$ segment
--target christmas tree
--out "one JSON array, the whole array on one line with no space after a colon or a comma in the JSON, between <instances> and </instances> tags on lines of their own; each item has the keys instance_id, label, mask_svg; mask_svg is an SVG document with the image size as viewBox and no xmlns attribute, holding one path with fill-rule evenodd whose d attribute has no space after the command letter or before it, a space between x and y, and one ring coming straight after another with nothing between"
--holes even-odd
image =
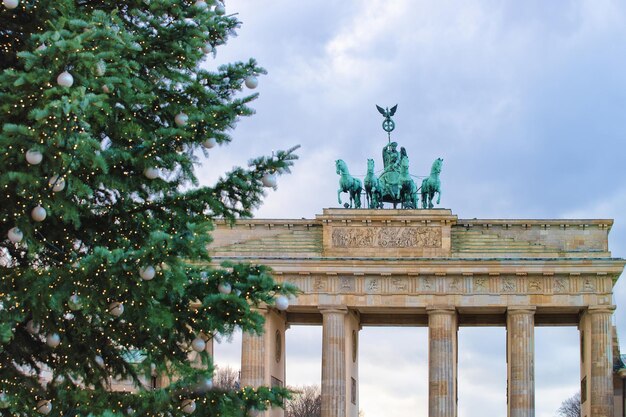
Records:
<instances>
[{"instance_id":1,"label":"christmas tree","mask_svg":"<svg viewBox=\"0 0 626 417\"><path fill-rule=\"evenodd\" d=\"M257 96L240 93L244 86L256 88L257 76L265 72L254 60L212 68L212 56L241 26L235 15L227 15L224 4L205 0L130 0L122 2L103 0L4 0L0 10L0 153L1 157L0 252L0 415L103 416L243 415L282 403L288 392L279 388L244 388L238 391L221 391L212 387L212 361L204 346L215 335L229 335L236 327L255 332L262 330L262 317L253 311L256 305L276 305L283 307L294 288L276 284L264 266L240 264L212 266L207 250L213 219L251 216L266 187L276 186L276 175L288 171L295 157L292 149L252 160L247 168L235 168L210 186L199 186L194 172L201 153L232 140L228 133L240 117L253 114L248 105ZM112 391L111 381L131 380L136 393ZM170 383L156 389L148 382L155 376L166 377Z\"/></svg>"}]
</instances>

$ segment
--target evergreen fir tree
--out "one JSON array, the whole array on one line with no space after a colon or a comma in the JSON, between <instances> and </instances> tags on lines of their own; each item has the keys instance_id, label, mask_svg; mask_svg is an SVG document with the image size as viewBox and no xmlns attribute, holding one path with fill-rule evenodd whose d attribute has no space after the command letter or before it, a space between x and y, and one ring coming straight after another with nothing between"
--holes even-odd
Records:
<instances>
[{"instance_id":1,"label":"evergreen fir tree","mask_svg":"<svg viewBox=\"0 0 626 417\"><path fill-rule=\"evenodd\" d=\"M288 392L280 387L225 391L211 388L212 362L202 343L215 334L227 335L238 327L248 331L262 331L262 318L252 308L294 293L293 287L277 285L266 267L247 264L212 266L207 252L213 220L251 216L252 209L260 204L264 186L274 186L275 175L288 171L295 158L293 149L253 160L247 168L235 168L209 187L199 187L194 171L198 153L232 140L228 133L240 117L253 114L248 105L257 95L240 94L244 84L255 88L256 76L265 72L252 60L211 69L211 56L241 25L235 16L225 14L224 4L206 0L54 0L4 0L0 10L0 191L0 415L103 416L171 416L192 412L196 416L235 416L281 404ZM136 393L112 392L109 381L128 378L139 387ZM154 390L146 382L154 375L166 375L173 383Z\"/></svg>"}]
</instances>

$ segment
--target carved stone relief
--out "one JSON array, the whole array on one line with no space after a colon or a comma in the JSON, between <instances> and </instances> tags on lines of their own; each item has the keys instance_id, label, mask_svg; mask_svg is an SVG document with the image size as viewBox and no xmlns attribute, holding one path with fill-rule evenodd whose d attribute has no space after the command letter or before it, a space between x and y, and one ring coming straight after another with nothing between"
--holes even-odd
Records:
<instances>
[{"instance_id":1,"label":"carved stone relief","mask_svg":"<svg viewBox=\"0 0 626 417\"><path fill-rule=\"evenodd\" d=\"M474 291L477 292L486 292L487 290L487 278L485 278L479 277L474 280Z\"/></svg>"},{"instance_id":2,"label":"carved stone relief","mask_svg":"<svg viewBox=\"0 0 626 417\"><path fill-rule=\"evenodd\" d=\"M353 277L341 277L339 281L339 288L340 292L352 292L355 290L354 279Z\"/></svg>"},{"instance_id":3,"label":"carved stone relief","mask_svg":"<svg viewBox=\"0 0 626 417\"><path fill-rule=\"evenodd\" d=\"M553 282L553 290L555 293L559 293L566 292L566 286L567 282L562 278L555 278Z\"/></svg>"},{"instance_id":4,"label":"carved stone relief","mask_svg":"<svg viewBox=\"0 0 626 417\"><path fill-rule=\"evenodd\" d=\"M392 281L392 288L396 291L401 291L403 292L407 291L408 287L407 282L405 279L399 278L393 278Z\"/></svg>"},{"instance_id":5,"label":"carved stone relief","mask_svg":"<svg viewBox=\"0 0 626 417\"><path fill-rule=\"evenodd\" d=\"M378 292L380 289L380 282L378 278L367 278L365 282L366 287L366 292Z\"/></svg>"},{"instance_id":6,"label":"carved stone relief","mask_svg":"<svg viewBox=\"0 0 626 417\"><path fill-rule=\"evenodd\" d=\"M543 288L542 281L538 279L530 279L528 282L528 291L533 292L538 292L542 291Z\"/></svg>"},{"instance_id":7,"label":"carved stone relief","mask_svg":"<svg viewBox=\"0 0 626 417\"><path fill-rule=\"evenodd\" d=\"M589 278L585 278L583 281L583 291L588 292L596 291L595 290L595 283Z\"/></svg>"},{"instance_id":8,"label":"carved stone relief","mask_svg":"<svg viewBox=\"0 0 626 417\"><path fill-rule=\"evenodd\" d=\"M332 243L333 247L358 248L380 247L385 248L442 248L442 233L441 228L434 227L336 227L332 231Z\"/></svg>"},{"instance_id":9,"label":"carved stone relief","mask_svg":"<svg viewBox=\"0 0 626 417\"><path fill-rule=\"evenodd\" d=\"M515 278L513 278L507 277L502 280L502 291L505 292L515 292L516 290L516 285Z\"/></svg>"}]
</instances>

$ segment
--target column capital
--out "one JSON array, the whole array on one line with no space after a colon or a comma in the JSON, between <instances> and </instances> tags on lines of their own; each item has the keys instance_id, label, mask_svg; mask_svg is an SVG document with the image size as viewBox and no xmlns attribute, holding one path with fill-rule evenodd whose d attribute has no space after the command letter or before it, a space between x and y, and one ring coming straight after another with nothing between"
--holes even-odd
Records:
<instances>
[{"instance_id":1,"label":"column capital","mask_svg":"<svg viewBox=\"0 0 626 417\"><path fill-rule=\"evenodd\" d=\"M321 314L335 313L338 314L347 314L349 310L348 310L347 306L343 305L319 305L318 308Z\"/></svg>"},{"instance_id":2,"label":"column capital","mask_svg":"<svg viewBox=\"0 0 626 417\"><path fill-rule=\"evenodd\" d=\"M456 308L453 306L429 306L425 308L428 315L435 314L445 314L454 315L458 312L456 312Z\"/></svg>"},{"instance_id":3,"label":"column capital","mask_svg":"<svg viewBox=\"0 0 626 417\"><path fill-rule=\"evenodd\" d=\"M536 306L511 306L507 307L507 313L508 315L521 314L534 315L536 311Z\"/></svg>"},{"instance_id":4,"label":"column capital","mask_svg":"<svg viewBox=\"0 0 626 417\"><path fill-rule=\"evenodd\" d=\"M613 305L595 305L593 306L589 306L587 310L588 315L589 314L599 314L603 313L606 314L610 314L612 315L617 306Z\"/></svg>"}]
</instances>

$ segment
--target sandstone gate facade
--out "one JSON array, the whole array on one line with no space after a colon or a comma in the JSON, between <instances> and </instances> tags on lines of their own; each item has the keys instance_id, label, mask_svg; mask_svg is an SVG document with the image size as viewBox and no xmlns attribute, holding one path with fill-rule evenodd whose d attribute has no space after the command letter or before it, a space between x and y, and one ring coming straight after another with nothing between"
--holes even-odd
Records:
<instances>
[{"instance_id":1,"label":"sandstone gate facade","mask_svg":"<svg viewBox=\"0 0 626 417\"><path fill-rule=\"evenodd\" d=\"M534 417L534 326L569 325L579 327L581 346L580 378L583 402L582 417L610 417L623 415L623 400L616 401L616 393L624 387L614 385L614 370L612 324L612 288L624 268L625 261L611 257L607 243L612 220L546 220L458 219L449 209L409 210L326 209L314 219L290 220L242 220L234 225L218 224L211 250L215 263L226 259L266 264L274 269L276 280L296 284L303 292L284 313L270 309L262 310L266 318L265 333L260 336L243 334L241 384L254 386L283 384L285 380L285 331L289 324L319 324L323 325L322 350L322 417L356 417L358 413L358 336L360 327L370 325L402 325L429 326L429 417L455 417L457 413L457 365L457 331L459 326L507 326L508 413L510 417ZM271 410L271 416L283 415L281 410Z\"/></svg>"}]
</instances>

